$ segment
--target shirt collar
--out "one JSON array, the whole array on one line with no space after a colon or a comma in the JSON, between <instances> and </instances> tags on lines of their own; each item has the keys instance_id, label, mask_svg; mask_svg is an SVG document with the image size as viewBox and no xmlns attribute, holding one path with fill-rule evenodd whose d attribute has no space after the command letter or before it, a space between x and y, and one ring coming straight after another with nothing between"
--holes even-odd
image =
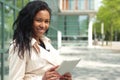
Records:
<instances>
[{"instance_id":1,"label":"shirt collar","mask_svg":"<svg viewBox=\"0 0 120 80\"><path fill-rule=\"evenodd\" d=\"M35 38L32 38L31 42L31 46L35 49L38 54L40 51L39 45ZM50 42L50 39L45 36L41 36L43 37L41 38L43 41L44 42Z\"/></svg>"}]
</instances>

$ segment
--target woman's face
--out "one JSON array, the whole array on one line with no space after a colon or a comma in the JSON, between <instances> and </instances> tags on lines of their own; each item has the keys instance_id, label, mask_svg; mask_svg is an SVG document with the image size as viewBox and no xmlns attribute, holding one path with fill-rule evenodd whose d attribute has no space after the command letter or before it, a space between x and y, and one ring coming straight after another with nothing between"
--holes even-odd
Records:
<instances>
[{"instance_id":1,"label":"woman's face","mask_svg":"<svg viewBox=\"0 0 120 80\"><path fill-rule=\"evenodd\" d=\"M34 31L33 29L33 35L36 39L40 39L41 36L45 34L44 33L48 30L50 22L50 15L48 11L46 10L42 10L38 12L35 16L33 22L33 27Z\"/></svg>"}]
</instances>

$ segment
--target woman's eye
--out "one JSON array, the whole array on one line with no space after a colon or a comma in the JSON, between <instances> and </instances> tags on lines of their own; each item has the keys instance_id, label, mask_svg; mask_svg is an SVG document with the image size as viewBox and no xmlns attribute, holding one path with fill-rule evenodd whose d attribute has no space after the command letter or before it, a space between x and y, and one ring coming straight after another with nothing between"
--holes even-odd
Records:
<instances>
[{"instance_id":1,"label":"woman's eye","mask_svg":"<svg viewBox=\"0 0 120 80\"><path fill-rule=\"evenodd\" d=\"M35 19L35 21L39 22L43 22L47 24L51 23L50 22L50 20L46 20L40 19Z\"/></svg>"},{"instance_id":2,"label":"woman's eye","mask_svg":"<svg viewBox=\"0 0 120 80\"><path fill-rule=\"evenodd\" d=\"M42 20L40 19L38 19L35 21L42 22Z\"/></svg>"},{"instance_id":3,"label":"woman's eye","mask_svg":"<svg viewBox=\"0 0 120 80\"><path fill-rule=\"evenodd\" d=\"M50 23L50 21L45 21L45 23Z\"/></svg>"}]
</instances>

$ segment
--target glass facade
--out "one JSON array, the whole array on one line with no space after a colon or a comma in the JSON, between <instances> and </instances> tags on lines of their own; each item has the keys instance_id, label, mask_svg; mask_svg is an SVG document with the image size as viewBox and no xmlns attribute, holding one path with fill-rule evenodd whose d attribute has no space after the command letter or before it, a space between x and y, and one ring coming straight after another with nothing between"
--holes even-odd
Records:
<instances>
[{"instance_id":1,"label":"glass facade","mask_svg":"<svg viewBox=\"0 0 120 80\"><path fill-rule=\"evenodd\" d=\"M62 10L94 10L94 0L62 0Z\"/></svg>"},{"instance_id":2,"label":"glass facade","mask_svg":"<svg viewBox=\"0 0 120 80\"><path fill-rule=\"evenodd\" d=\"M84 5L85 1L86 0L80 0L82 1L79 0L77 6L78 4L78 10L84 10L85 6L84 8L85 3Z\"/></svg>"},{"instance_id":3,"label":"glass facade","mask_svg":"<svg viewBox=\"0 0 120 80\"><path fill-rule=\"evenodd\" d=\"M62 32L63 38L68 37L66 38L70 39L74 37L78 38L79 40L80 36L82 40L82 37L87 37L88 31L88 15L81 15L83 16L79 15L63 15L65 16L61 15L59 17L58 29Z\"/></svg>"},{"instance_id":4,"label":"glass facade","mask_svg":"<svg viewBox=\"0 0 120 80\"><path fill-rule=\"evenodd\" d=\"M82 36L87 37L88 33L88 15L81 15L83 16L79 16L78 20L79 18L79 22L80 34Z\"/></svg>"},{"instance_id":5,"label":"glass facade","mask_svg":"<svg viewBox=\"0 0 120 80\"><path fill-rule=\"evenodd\" d=\"M94 10L95 3L94 5L94 0L88 0L89 4L88 3L89 7L88 5L89 9L90 10Z\"/></svg>"},{"instance_id":6,"label":"glass facade","mask_svg":"<svg viewBox=\"0 0 120 80\"><path fill-rule=\"evenodd\" d=\"M69 37L76 36L78 39L79 41L80 38L84 40L88 40L88 34L89 18L89 12L95 11L95 4L94 6L95 1L93 0L60 0L61 2L61 12L60 10L61 15L59 15L59 19L58 24L60 25L58 25L59 27L58 28L62 33L64 37ZM81 14L82 12L82 16Z\"/></svg>"}]
</instances>

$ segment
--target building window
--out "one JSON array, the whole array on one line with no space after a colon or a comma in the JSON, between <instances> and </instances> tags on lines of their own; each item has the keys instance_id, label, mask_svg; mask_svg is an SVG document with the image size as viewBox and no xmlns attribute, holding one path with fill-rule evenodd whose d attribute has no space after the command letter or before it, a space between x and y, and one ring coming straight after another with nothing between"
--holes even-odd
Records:
<instances>
[{"instance_id":1,"label":"building window","mask_svg":"<svg viewBox=\"0 0 120 80\"><path fill-rule=\"evenodd\" d=\"M89 7L89 10L94 10L94 0L88 0L89 5L88 3Z\"/></svg>"},{"instance_id":2,"label":"building window","mask_svg":"<svg viewBox=\"0 0 120 80\"><path fill-rule=\"evenodd\" d=\"M62 0L62 10L94 10L94 0Z\"/></svg>"}]
</instances>

